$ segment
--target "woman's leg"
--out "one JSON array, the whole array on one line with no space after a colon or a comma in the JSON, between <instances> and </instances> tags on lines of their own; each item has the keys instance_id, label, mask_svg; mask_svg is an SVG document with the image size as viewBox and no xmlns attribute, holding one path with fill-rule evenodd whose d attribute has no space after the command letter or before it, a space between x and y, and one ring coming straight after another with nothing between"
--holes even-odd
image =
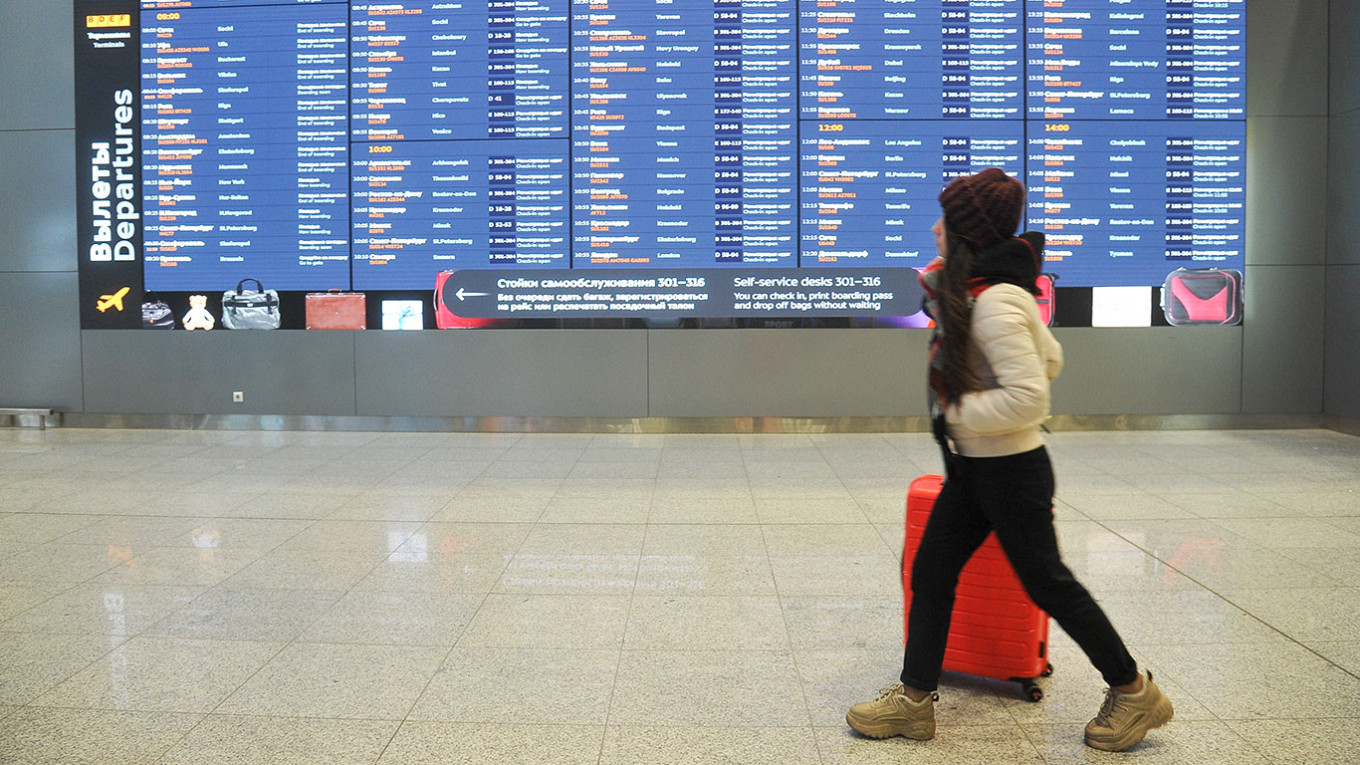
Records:
<instances>
[{"instance_id":1,"label":"woman's leg","mask_svg":"<svg viewBox=\"0 0 1360 765\"><path fill-rule=\"evenodd\" d=\"M994 459L995 480L974 483L978 505L996 531L1001 545L1029 596L1061 626L1079 645L1110 686L1119 686L1134 682L1138 678L1136 663L1104 612L1061 560L1052 517L1053 475L1047 452L1043 447L1027 453Z\"/></svg>"},{"instance_id":2,"label":"woman's leg","mask_svg":"<svg viewBox=\"0 0 1360 765\"><path fill-rule=\"evenodd\" d=\"M922 691L936 690L943 659L955 597L955 591L960 571L990 531L988 523L971 497L971 487L975 481L986 481L986 476L975 476L975 472L969 464L959 466L954 476L945 482L928 521L912 564L911 583L912 597L908 621L908 635L901 678L903 685Z\"/></svg>"},{"instance_id":3,"label":"woman's leg","mask_svg":"<svg viewBox=\"0 0 1360 765\"><path fill-rule=\"evenodd\" d=\"M905 737L917 740L932 739L936 731L932 691L937 687L954 599L954 590L960 570L988 532L985 520L968 497L961 471L953 468L934 506L912 565L912 599L901 684L890 686L875 700L852 705L846 716L847 724L860 733L871 738Z\"/></svg>"}]
</instances>

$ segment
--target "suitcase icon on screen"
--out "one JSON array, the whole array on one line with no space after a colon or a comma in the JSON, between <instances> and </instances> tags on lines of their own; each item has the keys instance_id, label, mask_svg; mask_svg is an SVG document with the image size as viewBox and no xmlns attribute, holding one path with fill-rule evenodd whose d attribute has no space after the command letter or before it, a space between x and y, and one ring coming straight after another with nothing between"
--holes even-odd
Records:
<instances>
[{"instance_id":1,"label":"suitcase icon on screen","mask_svg":"<svg viewBox=\"0 0 1360 765\"><path fill-rule=\"evenodd\" d=\"M1239 325L1242 317L1241 273L1235 270L1208 268L1204 269L1177 269L1168 275L1162 291L1161 304L1168 323L1175 326L1208 325Z\"/></svg>"},{"instance_id":2,"label":"suitcase icon on screen","mask_svg":"<svg viewBox=\"0 0 1360 765\"><path fill-rule=\"evenodd\" d=\"M1056 275L1050 274L1039 274L1036 280L1036 285L1039 290L1036 301L1041 319L1046 326L1052 326L1055 312L1055 285Z\"/></svg>"}]
</instances>

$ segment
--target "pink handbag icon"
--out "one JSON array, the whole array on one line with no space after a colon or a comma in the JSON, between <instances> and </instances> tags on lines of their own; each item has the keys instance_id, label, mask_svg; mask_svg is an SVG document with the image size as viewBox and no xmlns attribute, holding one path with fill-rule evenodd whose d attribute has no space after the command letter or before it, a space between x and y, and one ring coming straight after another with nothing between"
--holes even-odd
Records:
<instances>
[{"instance_id":1,"label":"pink handbag icon","mask_svg":"<svg viewBox=\"0 0 1360 765\"><path fill-rule=\"evenodd\" d=\"M1162 307L1169 324L1177 326L1194 325L1239 325L1242 317L1241 278L1240 271L1210 268L1206 269L1178 269L1168 274L1162 293Z\"/></svg>"}]
</instances>

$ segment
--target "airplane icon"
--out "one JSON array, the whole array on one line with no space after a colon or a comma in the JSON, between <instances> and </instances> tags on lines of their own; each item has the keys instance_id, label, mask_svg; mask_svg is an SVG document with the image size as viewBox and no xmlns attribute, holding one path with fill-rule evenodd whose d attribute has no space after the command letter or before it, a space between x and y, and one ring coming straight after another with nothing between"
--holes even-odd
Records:
<instances>
[{"instance_id":1,"label":"airplane icon","mask_svg":"<svg viewBox=\"0 0 1360 765\"><path fill-rule=\"evenodd\" d=\"M111 307L120 312L124 311L123 304L123 298L130 292L130 287L124 287L112 295L102 295L99 300L96 307L98 311L105 312Z\"/></svg>"}]
</instances>

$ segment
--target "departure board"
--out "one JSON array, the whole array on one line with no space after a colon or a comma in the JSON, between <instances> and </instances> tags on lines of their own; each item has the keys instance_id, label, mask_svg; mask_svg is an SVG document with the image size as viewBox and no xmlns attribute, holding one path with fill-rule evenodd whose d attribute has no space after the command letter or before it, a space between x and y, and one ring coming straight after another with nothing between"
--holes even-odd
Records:
<instances>
[{"instance_id":1,"label":"departure board","mask_svg":"<svg viewBox=\"0 0 1360 765\"><path fill-rule=\"evenodd\" d=\"M448 271L517 275L579 270L663 278L746 296L753 270L794 284L802 273L877 279L904 285L891 300L828 300L852 317L896 310L931 257L939 189L957 175L1000 166L1030 189L1025 222L1049 237L1044 268L1065 288L1160 286L1176 268L1241 270L1245 251L1245 0L230 0L76 0L77 82L82 271L94 291L116 282L170 294L222 291L249 277L283 293L329 290L428 294ZM646 305L702 306L708 316L739 312L720 300L656 299ZM599 315L653 316L624 304ZM107 316L85 311L86 326L111 325ZM747 311L767 301L734 297Z\"/></svg>"},{"instance_id":2,"label":"departure board","mask_svg":"<svg viewBox=\"0 0 1360 765\"><path fill-rule=\"evenodd\" d=\"M347 287L350 280L348 94L347 14L343 4L315 8L295 5L229 7L225 2L211 13L187 12L142 28L141 89L147 285L160 290L196 290L217 274L246 274L283 289Z\"/></svg>"}]
</instances>

